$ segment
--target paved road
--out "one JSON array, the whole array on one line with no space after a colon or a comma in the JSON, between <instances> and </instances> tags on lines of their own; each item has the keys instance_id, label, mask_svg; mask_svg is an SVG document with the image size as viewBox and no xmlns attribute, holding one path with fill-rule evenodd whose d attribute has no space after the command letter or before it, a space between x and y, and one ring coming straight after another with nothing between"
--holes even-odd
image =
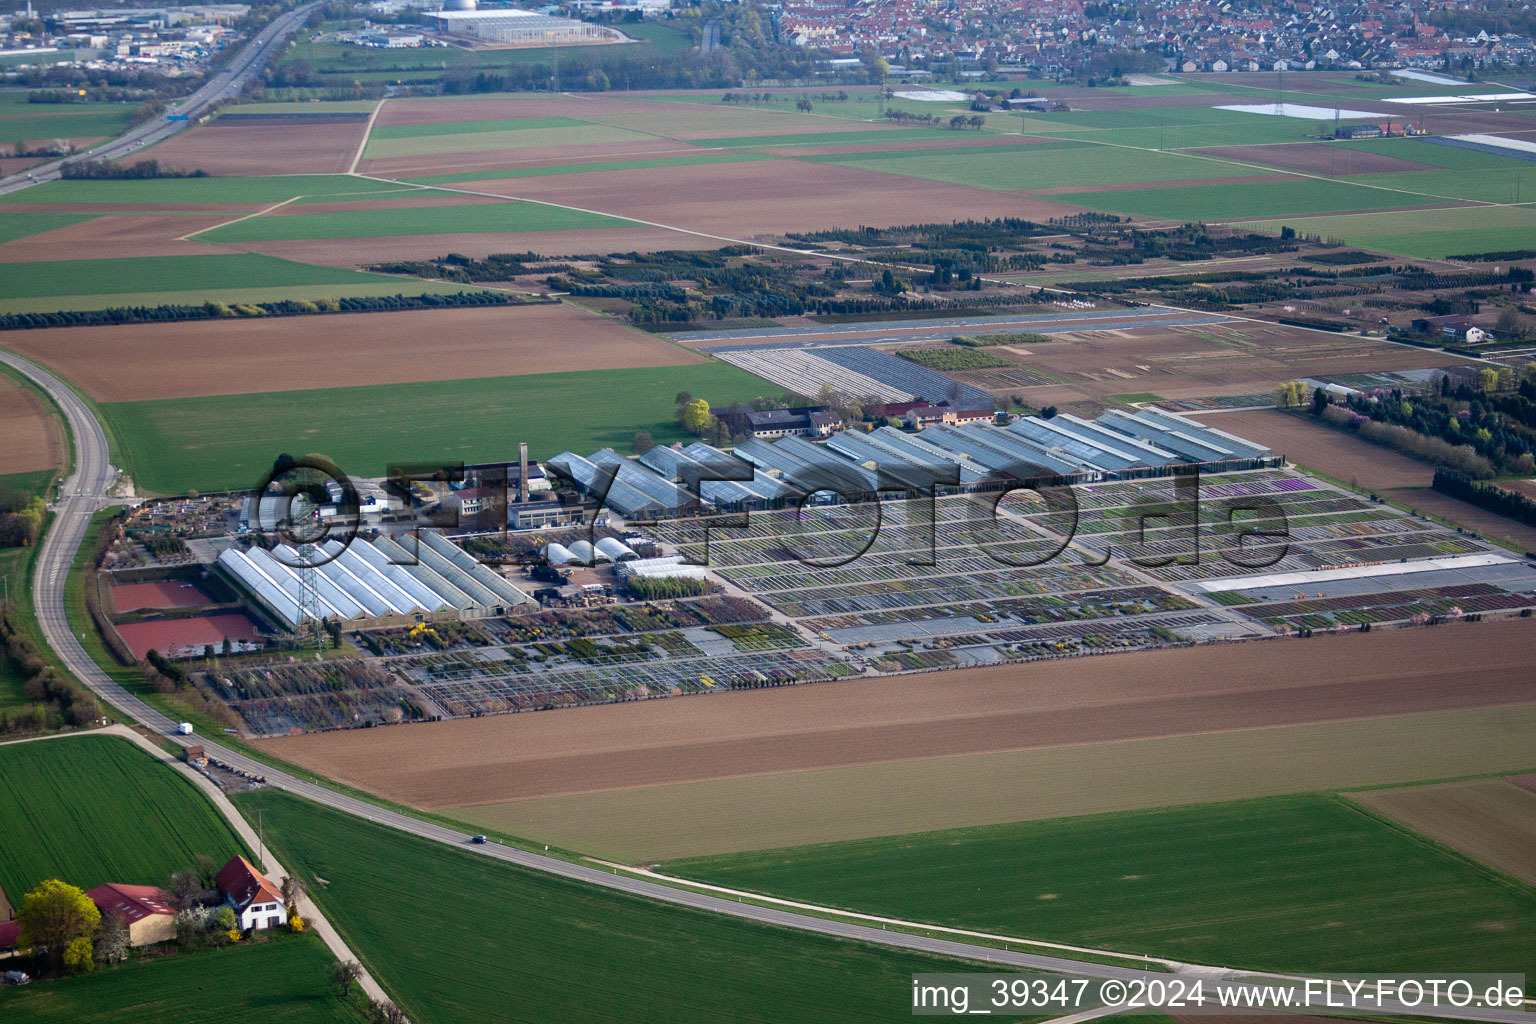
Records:
<instances>
[{"instance_id":1,"label":"paved road","mask_svg":"<svg viewBox=\"0 0 1536 1024\"><path fill-rule=\"evenodd\" d=\"M278 16L258 33L201 87L191 95L171 104L167 113L186 116L187 120L169 121L160 115L120 136L90 149L0 180L0 195L59 178L61 165L68 160L87 158L94 160L120 159L173 135L187 127L217 104L236 97L250 80L283 45L288 37L303 26L305 20L319 3L309 3Z\"/></svg>"},{"instance_id":2,"label":"paved road","mask_svg":"<svg viewBox=\"0 0 1536 1024\"><path fill-rule=\"evenodd\" d=\"M657 883L588 864L579 864L499 844L468 845L470 834L399 813L277 770L209 737L176 735L177 724L118 685L90 658L66 621L64 580L94 511L112 502L105 495L116 474L110 463L106 437L90 408L55 375L19 356L0 350L0 359L32 379L54 399L69 422L75 445L75 472L65 483L54 521L45 537L34 580L34 602L45 639L67 667L105 702L154 731L187 742L201 743L212 758L265 777L274 787L383 826L531 869L664 902L830 936L1011 967L1121 980L1168 978L1165 974L1016 950L1004 950L927 935L911 934L741 902ZM1416 1015L1492 1022L1496 1024L1536 1024L1536 1013L1473 1008L1449 1013L1420 1010ZM1187 968L1216 985L1245 986L1244 982L1222 978L1228 972L1191 965ZM1388 1004L1381 1012L1410 1012L1410 1008Z\"/></svg>"}]
</instances>

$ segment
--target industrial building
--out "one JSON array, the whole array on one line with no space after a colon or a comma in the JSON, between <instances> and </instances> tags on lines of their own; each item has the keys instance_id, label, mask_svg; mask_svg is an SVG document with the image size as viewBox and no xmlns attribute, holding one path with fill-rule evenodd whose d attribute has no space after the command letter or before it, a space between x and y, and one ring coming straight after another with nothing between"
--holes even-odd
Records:
<instances>
[{"instance_id":1,"label":"industrial building","mask_svg":"<svg viewBox=\"0 0 1536 1024\"><path fill-rule=\"evenodd\" d=\"M440 33L472 38L482 42L510 46L538 47L619 42L627 39L619 31L599 25L515 8L475 9L473 4L466 4L467 9L446 9L424 13L424 17L433 18Z\"/></svg>"},{"instance_id":2,"label":"industrial building","mask_svg":"<svg viewBox=\"0 0 1536 1024\"><path fill-rule=\"evenodd\" d=\"M930 425L914 435L886 425L872 431L840 431L821 444L796 435L772 441L753 438L739 444L732 455L699 442L686 448L653 448L634 462L606 448L588 459L567 451L550 462L568 471L589 501L597 496L604 466L615 474L605 505L626 518L655 518L674 514L699 502L691 502L685 481L707 475L736 476L745 462L755 474L749 479L704 482L698 485L701 504L723 509L774 507L808 494L816 502L856 501L876 492L924 492L937 483L939 492L994 488L1005 481L1048 477L1079 483L1164 475L1182 466L1197 464L1220 470L1247 469L1278 463L1268 448L1161 409L1111 410L1093 422L1064 413L1048 419L1024 417L1005 427L982 423ZM592 552L575 560L588 564Z\"/></svg>"}]
</instances>

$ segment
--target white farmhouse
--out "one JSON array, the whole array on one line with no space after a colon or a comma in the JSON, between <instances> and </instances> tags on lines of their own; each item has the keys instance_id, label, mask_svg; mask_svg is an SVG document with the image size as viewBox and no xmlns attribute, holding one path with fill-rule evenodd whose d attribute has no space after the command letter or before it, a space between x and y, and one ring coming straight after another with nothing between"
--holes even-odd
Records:
<instances>
[{"instance_id":1,"label":"white farmhouse","mask_svg":"<svg viewBox=\"0 0 1536 1024\"><path fill-rule=\"evenodd\" d=\"M237 856L228 862L216 876L216 885L226 902L237 914L240 930L264 929L281 925L286 919L283 897L278 888L255 868L242 856Z\"/></svg>"}]
</instances>

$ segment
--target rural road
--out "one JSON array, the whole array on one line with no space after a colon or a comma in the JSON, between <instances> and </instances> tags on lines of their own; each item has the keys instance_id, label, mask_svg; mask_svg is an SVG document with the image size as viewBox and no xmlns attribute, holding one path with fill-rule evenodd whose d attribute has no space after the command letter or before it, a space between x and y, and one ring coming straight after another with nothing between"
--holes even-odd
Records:
<instances>
[{"instance_id":1,"label":"rural road","mask_svg":"<svg viewBox=\"0 0 1536 1024\"><path fill-rule=\"evenodd\" d=\"M211 757L265 778L269 785L376 824L530 869L667 903L840 938L1008 967L1104 979L1168 979L1166 974L906 933L727 899L701 892L680 889L609 869L576 863L495 843L469 845L470 834L396 812L283 772L207 737L177 735L178 724L123 689L93 661L67 623L64 580L94 512L111 502L105 494L114 477L106 436L90 408L54 374L12 353L0 351L0 359L38 384L58 405L69 422L75 448L75 471L64 484L62 498L39 555L34 582L34 601L45 640L73 674L115 709L156 732L182 742L201 743ZM1429 1010L1384 1003L1379 1012L1511 1024L1536 1024L1536 1014L1503 1009ZM1247 989L1251 983L1229 977L1240 972L1191 967L1208 985ZM1274 979L1278 976L1254 974L1243 977Z\"/></svg>"},{"instance_id":2,"label":"rural road","mask_svg":"<svg viewBox=\"0 0 1536 1024\"><path fill-rule=\"evenodd\" d=\"M317 3L309 3L274 18L202 86L192 94L171 104L167 112L185 120L167 120L165 116L157 116L116 138L92 148L0 180L0 195L61 178L60 169L65 162L78 159L115 160L170 137L198 120L215 105L238 96L247 83L284 44L289 36L300 28Z\"/></svg>"}]
</instances>

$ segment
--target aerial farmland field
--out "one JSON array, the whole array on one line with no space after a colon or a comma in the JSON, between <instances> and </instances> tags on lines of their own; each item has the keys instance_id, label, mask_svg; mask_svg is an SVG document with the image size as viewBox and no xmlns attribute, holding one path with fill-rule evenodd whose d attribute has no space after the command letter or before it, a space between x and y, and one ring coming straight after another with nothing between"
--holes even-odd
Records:
<instances>
[{"instance_id":1,"label":"aerial farmland field","mask_svg":"<svg viewBox=\"0 0 1536 1024\"><path fill-rule=\"evenodd\" d=\"M774 392L768 383L725 364L707 363L668 369L614 369L411 383L273 391L218 396L105 403L102 407L139 486L157 493L249 488L259 481L279 451L310 451L322 441L327 455L349 472L382 476L392 462L440 460L446 452L467 462L491 460L525 441L545 458L564 449L628 445L636 430L648 430L660 442L686 437L673 416L673 395L682 388L723 405Z\"/></svg>"},{"instance_id":2,"label":"aerial farmland field","mask_svg":"<svg viewBox=\"0 0 1536 1024\"><path fill-rule=\"evenodd\" d=\"M716 1017L752 1005L797 1021L885 1021L904 1007L913 971L963 970L965 962L888 950L675 908L550 877L410 837L278 793L260 792L238 798L243 808L263 810L269 841L290 861L303 864L315 898L364 957L377 964L412 1020L428 1024L463 1020L510 1021L619 1017L667 1020ZM504 936L522 936L517 956L508 957ZM407 888L418 895L403 905L392 895Z\"/></svg>"},{"instance_id":3,"label":"aerial farmland field","mask_svg":"<svg viewBox=\"0 0 1536 1024\"><path fill-rule=\"evenodd\" d=\"M367 1000L393 999L410 1021L884 1021L912 1015L914 973L1048 965L1085 976L1203 964L1235 972L1536 972L1532 845L1536 488L1536 93L1529 77L1530 12L1418 1L1281 16L1206 0L1158 8L1050 4L910 15L886 3L744 3L548 12L456 3L181 11L158 46L127 11L22 13L0 37L68 60L61 28L110 26L90 68L45 60L0 82L0 347L40 389L0 376L0 546L0 679L0 739L77 727L69 674L102 697L98 713L191 748L330 923L315 935L249 935L211 952L195 936L81 977L23 953L36 983L0 990L0 1019L361 1021ZM223 860L245 844L180 773L112 738L0 745L0 918L38 878L159 884L199 853ZM305 502L243 501L287 456L332 460L362 499L290 469ZM310 545L270 524L274 504L296 524L361 521L356 543ZM1526 1024L1491 1006L1481 1024Z\"/></svg>"},{"instance_id":4,"label":"aerial farmland field","mask_svg":"<svg viewBox=\"0 0 1536 1024\"><path fill-rule=\"evenodd\" d=\"M107 882L161 886L170 873L188 866L196 854L206 854L221 862L244 851L243 845L205 797L188 782L125 740L114 737L87 737L0 747L0 809L7 824L7 840L0 848L0 886L15 901L43 879L59 878L86 889Z\"/></svg>"},{"instance_id":5,"label":"aerial farmland field","mask_svg":"<svg viewBox=\"0 0 1536 1024\"><path fill-rule=\"evenodd\" d=\"M1370 817L1337 796L1300 796L1045 821L747 854L662 865L665 871L718 884L903 918L953 924L1001 934L1028 934L1091 947L1122 948L1209 964L1253 964L1284 971L1477 969L1494 962L1522 972L1532 969L1530 935L1536 927L1536 893L1503 884L1472 864L1417 841Z\"/></svg>"},{"instance_id":6,"label":"aerial farmland field","mask_svg":"<svg viewBox=\"0 0 1536 1024\"><path fill-rule=\"evenodd\" d=\"M261 945L246 945L125 965L61 983L0 990L0 1011L13 1019L49 1024L193 1024L199 1020L213 1024L238 1024L256 1013L278 1024L361 1024L362 1015L338 999L326 973L335 962L319 938L309 936L284 937Z\"/></svg>"}]
</instances>

